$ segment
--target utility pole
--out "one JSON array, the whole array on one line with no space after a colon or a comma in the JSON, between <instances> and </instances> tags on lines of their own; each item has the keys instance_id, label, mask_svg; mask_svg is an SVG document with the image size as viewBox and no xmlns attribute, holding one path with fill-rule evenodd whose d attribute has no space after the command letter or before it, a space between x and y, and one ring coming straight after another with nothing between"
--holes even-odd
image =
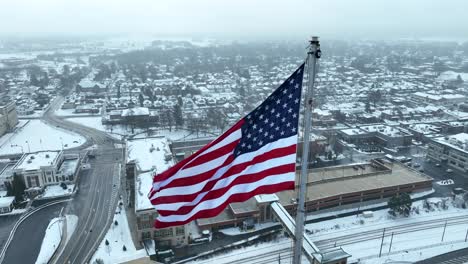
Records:
<instances>
[{"instance_id":1,"label":"utility pole","mask_svg":"<svg viewBox=\"0 0 468 264\"><path fill-rule=\"evenodd\" d=\"M313 105L313 91L315 79L317 58L318 60L321 55L320 46L318 38L314 36L309 42L310 43L307 60L308 76L308 81L307 92L304 101L305 112L304 113L305 124L303 136L303 144L301 172L299 186L299 195L298 199L296 223L295 228L293 264L301 264L301 260L303 241L305 210L305 199L308 175L308 166L311 120L311 116Z\"/></svg>"},{"instance_id":2,"label":"utility pole","mask_svg":"<svg viewBox=\"0 0 468 264\"><path fill-rule=\"evenodd\" d=\"M385 229L384 227L383 231L381 243L379 255L379 259L381 257L383 245L385 233Z\"/></svg>"},{"instance_id":3,"label":"utility pole","mask_svg":"<svg viewBox=\"0 0 468 264\"><path fill-rule=\"evenodd\" d=\"M467 242L468 236L468 228L466 234L465 238L465 242Z\"/></svg>"},{"instance_id":4,"label":"utility pole","mask_svg":"<svg viewBox=\"0 0 468 264\"><path fill-rule=\"evenodd\" d=\"M446 229L447 224L447 220L445 223L443 232L441 242L443 242Z\"/></svg>"}]
</instances>

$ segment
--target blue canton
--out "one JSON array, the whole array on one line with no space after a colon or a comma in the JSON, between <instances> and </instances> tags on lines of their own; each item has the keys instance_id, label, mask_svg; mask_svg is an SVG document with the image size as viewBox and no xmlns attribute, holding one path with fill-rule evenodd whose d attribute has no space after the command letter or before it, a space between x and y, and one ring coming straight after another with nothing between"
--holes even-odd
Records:
<instances>
[{"instance_id":1,"label":"blue canton","mask_svg":"<svg viewBox=\"0 0 468 264\"><path fill-rule=\"evenodd\" d=\"M244 123L241 129L242 135L239 143L234 151L235 157L244 153L255 151L268 144L275 141L292 136L298 133L299 108L300 106L302 85L304 65L303 63L294 73L259 106L250 113L244 117Z\"/></svg>"}]
</instances>

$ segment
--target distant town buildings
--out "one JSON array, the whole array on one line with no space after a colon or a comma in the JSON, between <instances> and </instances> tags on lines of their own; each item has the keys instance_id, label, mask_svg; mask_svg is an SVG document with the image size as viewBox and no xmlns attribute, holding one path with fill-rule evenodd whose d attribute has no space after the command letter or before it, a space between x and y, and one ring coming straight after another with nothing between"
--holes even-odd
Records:
<instances>
[{"instance_id":1,"label":"distant town buildings","mask_svg":"<svg viewBox=\"0 0 468 264\"><path fill-rule=\"evenodd\" d=\"M18 124L18 120L15 103L13 102L8 102L8 103L1 105L0 103L0 136L4 135L6 133L11 131Z\"/></svg>"},{"instance_id":2,"label":"distant town buildings","mask_svg":"<svg viewBox=\"0 0 468 264\"><path fill-rule=\"evenodd\" d=\"M435 138L428 143L427 155L429 158L439 162L446 162L448 166L454 169L464 172L468 172L468 133L461 133L449 136L444 136Z\"/></svg>"}]
</instances>

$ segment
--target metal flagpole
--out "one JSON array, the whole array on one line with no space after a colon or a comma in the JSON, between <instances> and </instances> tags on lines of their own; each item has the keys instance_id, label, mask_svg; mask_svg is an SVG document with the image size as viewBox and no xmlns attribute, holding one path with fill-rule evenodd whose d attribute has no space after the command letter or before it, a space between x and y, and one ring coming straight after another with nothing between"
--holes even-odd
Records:
<instances>
[{"instance_id":1,"label":"metal flagpole","mask_svg":"<svg viewBox=\"0 0 468 264\"><path fill-rule=\"evenodd\" d=\"M313 92L316 69L316 63L321 54L318 37L311 37L307 60L308 72L308 84L306 96L304 101L305 109L304 117L305 123L303 138L302 163L301 167L300 184L298 201L297 206L297 210L295 234L295 240L294 251L293 264L300 264L301 260L303 240L305 211L305 201L306 187L308 175L309 138L310 138L311 119L311 115L313 104Z\"/></svg>"}]
</instances>

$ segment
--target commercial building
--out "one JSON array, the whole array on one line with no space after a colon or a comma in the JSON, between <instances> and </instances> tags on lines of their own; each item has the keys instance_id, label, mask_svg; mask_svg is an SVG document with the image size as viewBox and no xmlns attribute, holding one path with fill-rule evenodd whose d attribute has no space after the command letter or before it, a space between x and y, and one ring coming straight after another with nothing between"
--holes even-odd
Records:
<instances>
[{"instance_id":1,"label":"commercial building","mask_svg":"<svg viewBox=\"0 0 468 264\"><path fill-rule=\"evenodd\" d=\"M431 159L441 162L446 162L451 168L459 170L464 172L468 171L468 133L461 133L453 135L442 137L435 137L432 141L428 143L427 156Z\"/></svg>"},{"instance_id":2,"label":"commercial building","mask_svg":"<svg viewBox=\"0 0 468 264\"><path fill-rule=\"evenodd\" d=\"M412 134L402 129L385 125L368 125L354 128L344 129L338 131L338 136L343 140L349 143L354 144L364 150L367 148L384 148L382 147L393 148L403 146L407 146L411 144L413 136Z\"/></svg>"},{"instance_id":3,"label":"commercial building","mask_svg":"<svg viewBox=\"0 0 468 264\"><path fill-rule=\"evenodd\" d=\"M152 205L147 195L151 188L154 173L165 171L168 168L174 164L173 158L169 147L169 143L165 137L157 137L153 138L147 138L127 141L127 184L129 191L128 196L130 201L135 201L128 206L134 208L134 215L129 217L129 223L135 226L138 242L154 239L158 248L183 245L188 243L189 237L189 232L186 225L159 229L154 228L154 222L158 214Z\"/></svg>"},{"instance_id":4,"label":"commercial building","mask_svg":"<svg viewBox=\"0 0 468 264\"><path fill-rule=\"evenodd\" d=\"M20 175L25 183L27 189L31 189L31 194L36 192L43 187L47 185L57 184L61 182L73 182L75 179L78 171L79 157L78 155L69 155L65 156L62 151L40 151L31 153L24 154L12 169L13 174Z\"/></svg>"},{"instance_id":5,"label":"commercial building","mask_svg":"<svg viewBox=\"0 0 468 264\"><path fill-rule=\"evenodd\" d=\"M17 112L16 111L16 106L14 102L9 102L7 103L2 105L0 102L0 136L1 136L10 131L18 124Z\"/></svg>"},{"instance_id":6,"label":"commercial building","mask_svg":"<svg viewBox=\"0 0 468 264\"><path fill-rule=\"evenodd\" d=\"M308 176L306 200L306 207L307 213L349 204L357 204L374 200L389 198L402 193L415 193L430 190L432 186L432 178L399 163L385 162L381 160L374 160L368 163L330 167L312 170ZM210 229L214 230L229 227L242 227L245 222L263 222L273 220L273 215L268 203L264 201L269 197L261 195L250 199L243 203L232 203L217 217L196 220L201 229ZM295 215L297 191L284 191L276 194L280 202L291 215Z\"/></svg>"}]
</instances>

